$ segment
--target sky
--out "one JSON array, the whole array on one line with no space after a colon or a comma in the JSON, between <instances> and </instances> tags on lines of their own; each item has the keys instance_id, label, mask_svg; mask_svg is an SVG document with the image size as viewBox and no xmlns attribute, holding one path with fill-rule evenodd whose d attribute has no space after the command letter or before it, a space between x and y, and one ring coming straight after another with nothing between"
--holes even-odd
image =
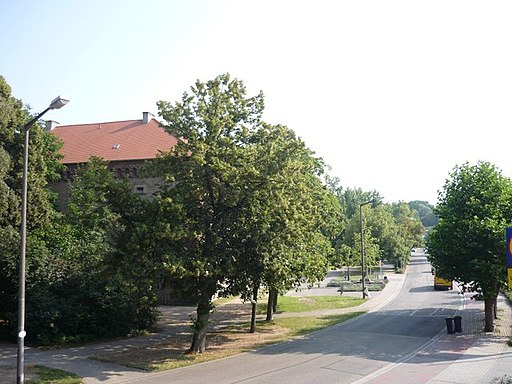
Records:
<instances>
[{"instance_id":1,"label":"sky","mask_svg":"<svg viewBox=\"0 0 512 384\"><path fill-rule=\"evenodd\" d=\"M379 0L375 1L227 0L87 0L5 0L0 2L2 25L0 32L0 73L12 88L13 95L31 107L34 113L44 110L57 95L69 98L70 103L60 110L50 111L44 118L59 121L62 125L140 119L144 110L158 115L156 101L176 102L197 80L206 81L226 72L245 83L250 97L262 90L265 96L264 121L287 125L330 166L329 174L339 178L341 186L379 192L386 202L421 200L436 205L439 191L456 165L486 160L497 166L508 177L512 177L512 163L510 156L512 108L512 1L453 1Z\"/></svg>"}]
</instances>

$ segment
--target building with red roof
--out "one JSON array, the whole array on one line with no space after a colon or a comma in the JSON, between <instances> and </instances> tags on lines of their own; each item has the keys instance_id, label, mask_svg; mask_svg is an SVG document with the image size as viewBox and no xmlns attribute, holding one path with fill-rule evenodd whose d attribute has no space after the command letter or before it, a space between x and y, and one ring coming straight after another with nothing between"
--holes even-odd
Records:
<instances>
[{"instance_id":1,"label":"building with red roof","mask_svg":"<svg viewBox=\"0 0 512 384\"><path fill-rule=\"evenodd\" d=\"M134 188L134 192L145 195L154 193L158 179L140 176L140 167L146 162L155 159L159 153L167 151L176 145L178 140L175 136L169 134L150 113L144 111L142 120L132 120L98 123L58 126L52 121L47 122L47 129L63 141L63 146L60 152L63 154L62 164L66 165L67 170L60 181L51 185L59 194L58 206L64 207L69 195L69 181L78 165L88 162L91 156L99 157L109 162L109 168L119 177L125 177L129 178Z\"/></svg>"}]
</instances>

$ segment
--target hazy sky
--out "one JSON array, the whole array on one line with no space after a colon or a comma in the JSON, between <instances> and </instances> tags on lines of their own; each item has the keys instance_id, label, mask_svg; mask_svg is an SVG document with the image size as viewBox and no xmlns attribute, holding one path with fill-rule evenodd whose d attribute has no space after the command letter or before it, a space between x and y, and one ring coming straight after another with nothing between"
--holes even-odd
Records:
<instances>
[{"instance_id":1,"label":"hazy sky","mask_svg":"<svg viewBox=\"0 0 512 384\"><path fill-rule=\"evenodd\" d=\"M49 112L46 116L63 124L88 123L142 118L142 111L157 113L155 102L159 100L176 101L198 79L205 81L225 72L244 81L251 95L263 90L266 102L265 121L288 125L332 167L331 174L340 178L342 186L379 191L386 201L426 200L435 205L439 190L455 165L483 160L496 164L508 177L512 176L510 143L512 115L512 1L362 1L321 1L165 0L11 1L5 0L0 3L2 22L0 34L0 72L13 89L13 94L39 112L58 94L68 97L72 101L64 109Z\"/></svg>"}]
</instances>

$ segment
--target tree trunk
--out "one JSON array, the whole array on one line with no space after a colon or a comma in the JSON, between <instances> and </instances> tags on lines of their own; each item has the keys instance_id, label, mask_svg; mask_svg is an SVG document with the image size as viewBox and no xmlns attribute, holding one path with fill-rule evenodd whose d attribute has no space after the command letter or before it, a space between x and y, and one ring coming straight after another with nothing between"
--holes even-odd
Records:
<instances>
[{"instance_id":1,"label":"tree trunk","mask_svg":"<svg viewBox=\"0 0 512 384\"><path fill-rule=\"evenodd\" d=\"M494 319L498 319L497 312L497 296L494 300L493 311L494 315Z\"/></svg>"},{"instance_id":2,"label":"tree trunk","mask_svg":"<svg viewBox=\"0 0 512 384\"><path fill-rule=\"evenodd\" d=\"M258 289L260 288L256 284L253 288L253 293L251 306L252 306L251 318L250 333L254 333L256 329L256 315L257 307Z\"/></svg>"},{"instance_id":3,"label":"tree trunk","mask_svg":"<svg viewBox=\"0 0 512 384\"><path fill-rule=\"evenodd\" d=\"M486 298L485 300L484 298L485 318L485 322L484 331L487 332L492 332L494 328L494 316L493 312L495 299L491 298Z\"/></svg>"},{"instance_id":4,"label":"tree trunk","mask_svg":"<svg viewBox=\"0 0 512 384\"><path fill-rule=\"evenodd\" d=\"M278 295L278 294L277 290L274 290L273 295L273 302L272 306L273 313L277 313Z\"/></svg>"},{"instance_id":5,"label":"tree trunk","mask_svg":"<svg viewBox=\"0 0 512 384\"><path fill-rule=\"evenodd\" d=\"M347 281L350 281L350 266L347 266L347 277L346 275Z\"/></svg>"},{"instance_id":6,"label":"tree trunk","mask_svg":"<svg viewBox=\"0 0 512 384\"><path fill-rule=\"evenodd\" d=\"M265 322L266 321L268 322L273 321L273 297L272 290L269 291L269 292L267 304L267 309Z\"/></svg>"},{"instance_id":7,"label":"tree trunk","mask_svg":"<svg viewBox=\"0 0 512 384\"><path fill-rule=\"evenodd\" d=\"M206 337L208 324L210 313L212 307L211 300L205 297L201 297L200 296L196 313L197 313L197 317L194 321L193 326L194 332L193 337L192 344L189 350L191 352L196 352L201 353L205 352L206 348Z\"/></svg>"}]
</instances>

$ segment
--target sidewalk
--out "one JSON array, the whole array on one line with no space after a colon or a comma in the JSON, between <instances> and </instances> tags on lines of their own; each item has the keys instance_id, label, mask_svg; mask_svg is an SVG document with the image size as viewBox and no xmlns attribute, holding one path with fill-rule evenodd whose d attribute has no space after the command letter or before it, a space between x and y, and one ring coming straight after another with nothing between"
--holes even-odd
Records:
<instances>
[{"instance_id":1,"label":"sidewalk","mask_svg":"<svg viewBox=\"0 0 512 384\"><path fill-rule=\"evenodd\" d=\"M483 302L474 300L466 300L466 307L459 312L463 322L463 330L462 334L444 335L437 341L438 350L459 354L457 360L427 383L434 384L459 383L463 384L484 383L490 383L494 378L498 378L507 374L512 376L512 348L507 345L512 335L512 307L506 298L500 295L498 301L498 319L495 324L495 331L488 333L483 332L484 323ZM461 350L457 351L453 346L462 346ZM467 350L463 347L469 344ZM445 344L447 348L442 348Z\"/></svg>"}]
</instances>

